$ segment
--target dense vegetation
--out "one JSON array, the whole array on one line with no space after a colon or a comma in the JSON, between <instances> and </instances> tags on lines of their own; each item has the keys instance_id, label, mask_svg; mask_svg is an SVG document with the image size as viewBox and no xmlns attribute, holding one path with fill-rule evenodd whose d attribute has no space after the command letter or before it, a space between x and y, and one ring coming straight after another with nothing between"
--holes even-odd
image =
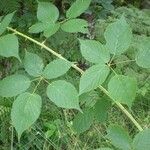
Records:
<instances>
[{"instance_id":1,"label":"dense vegetation","mask_svg":"<svg viewBox=\"0 0 150 150\"><path fill-rule=\"evenodd\" d=\"M44 0L0 0L0 150L59 150L150 150L150 145L150 74L150 2L146 0Z\"/></svg>"}]
</instances>

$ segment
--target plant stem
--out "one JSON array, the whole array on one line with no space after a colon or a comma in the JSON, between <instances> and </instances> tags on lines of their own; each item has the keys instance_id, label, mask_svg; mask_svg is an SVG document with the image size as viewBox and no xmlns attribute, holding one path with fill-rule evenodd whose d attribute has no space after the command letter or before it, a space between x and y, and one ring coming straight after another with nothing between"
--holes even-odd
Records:
<instances>
[{"instance_id":1,"label":"plant stem","mask_svg":"<svg viewBox=\"0 0 150 150\"><path fill-rule=\"evenodd\" d=\"M70 62L65 58L60 55L62 54L58 54L58 53L54 51L43 43L39 42L36 40L35 40L32 38L14 29L9 27L7 27L7 29L13 32L18 35L20 35L20 36L25 38L26 39L27 39L32 42L38 45L43 48L44 48L51 53L57 57L64 60L65 61ZM82 73L85 72L74 64L72 64L72 67L78 71L78 72Z\"/></svg>"},{"instance_id":2,"label":"plant stem","mask_svg":"<svg viewBox=\"0 0 150 150\"><path fill-rule=\"evenodd\" d=\"M124 106L112 98L107 90L101 86L98 87L104 92L102 93L104 93L110 98L112 99L114 103L119 107L117 108L120 108L123 113L127 116L138 129L139 131L143 131L143 129L140 125L134 118L124 107Z\"/></svg>"},{"instance_id":3,"label":"plant stem","mask_svg":"<svg viewBox=\"0 0 150 150\"><path fill-rule=\"evenodd\" d=\"M115 102L118 107L125 113L123 114L127 114L126 115L134 124L138 129L139 131L143 131L143 129L140 125L134 118L123 106L124 105L122 105L118 102L117 101Z\"/></svg>"},{"instance_id":4,"label":"plant stem","mask_svg":"<svg viewBox=\"0 0 150 150\"><path fill-rule=\"evenodd\" d=\"M69 61L58 53L54 51L50 48L48 47L43 43L39 42L36 40L35 40L32 38L14 29L9 27L7 27L7 29L13 32L18 35L20 35L20 36L25 38L34 43L45 49L57 57L64 60L65 61L69 62ZM137 128L140 131L144 130L143 129L140 125L134 118L123 106L123 105L118 102L111 97L109 93L104 87L100 86L99 87L106 95L112 99L115 103L122 111L131 121ZM76 70L82 74L84 73L84 71L76 65L74 64L72 64L72 67Z\"/></svg>"}]
</instances>

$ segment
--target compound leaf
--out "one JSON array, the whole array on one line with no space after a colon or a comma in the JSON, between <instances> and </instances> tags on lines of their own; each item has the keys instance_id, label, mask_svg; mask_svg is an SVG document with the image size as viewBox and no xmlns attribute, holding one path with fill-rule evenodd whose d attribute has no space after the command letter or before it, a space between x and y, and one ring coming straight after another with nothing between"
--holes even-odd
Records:
<instances>
[{"instance_id":1,"label":"compound leaf","mask_svg":"<svg viewBox=\"0 0 150 150\"><path fill-rule=\"evenodd\" d=\"M38 33L42 32L49 27L50 23L44 23L46 22L42 23L44 22L38 22L36 23L29 28L29 32L32 33Z\"/></svg>"},{"instance_id":2,"label":"compound leaf","mask_svg":"<svg viewBox=\"0 0 150 150\"><path fill-rule=\"evenodd\" d=\"M8 76L2 80L0 82L0 96L5 97L10 97L17 96L17 95L22 93L28 89L30 85L31 82L30 81L27 77L23 75L16 74L14 75Z\"/></svg>"},{"instance_id":3,"label":"compound leaf","mask_svg":"<svg viewBox=\"0 0 150 150\"><path fill-rule=\"evenodd\" d=\"M43 76L47 79L51 79L56 78L63 75L64 74L69 70L72 64L72 63L64 61L64 60L61 59L57 59L53 61L48 64L45 68L43 72Z\"/></svg>"},{"instance_id":4,"label":"compound leaf","mask_svg":"<svg viewBox=\"0 0 150 150\"><path fill-rule=\"evenodd\" d=\"M99 101L99 93L97 91L93 90L94 91L91 91L87 93L85 93L79 96L79 100L81 105L85 105L84 106L89 108L94 107L94 106L97 101L98 99Z\"/></svg>"},{"instance_id":5,"label":"compound leaf","mask_svg":"<svg viewBox=\"0 0 150 150\"><path fill-rule=\"evenodd\" d=\"M59 81L55 81L48 85L47 90L47 95L49 99L53 102L59 107L70 109L76 109L80 110L79 104L78 93L74 86L70 83L62 80L57 80Z\"/></svg>"},{"instance_id":6,"label":"compound leaf","mask_svg":"<svg viewBox=\"0 0 150 150\"><path fill-rule=\"evenodd\" d=\"M79 94L82 94L90 91L96 88L102 84L106 79L108 74L109 74L109 70L108 66L101 64L97 64L99 65L95 65L86 70L83 74L80 79L79 92Z\"/></svg>"},{"instance_id":7,"label":"compound leaf","mask_svg":"<svg viewBox=\"0 0 150 150\"><path fill-rule=\"evenodd\" d=\"M58 23L54 24L53 22L53 24L49 24L48 28L44 29L44 36L48 38L49 37L56 33L59 29L60 28L60 24Z\"/></svg>"},{"instance_id":8,"label":"compound leaf","mask_svg":"<svg viewBox=\"0 0 150 150\"><path fill-rule=\"evenodd\" d=\"M4 32L10 23L15 12L11 13L5 16L3 20L1 21L0 26L0 35Z\"/></svg>"},{"instance_id":9,"label":"compound leaf","mask_svg":"<svg viewBox=\"0 0 150 150\"><path fill-rule=\"evenodd\" d=\"M59 29L60 28L60 24L58 23L53 23L49 22L51 23L47 22L39 22L35 24L30 27L29 32L32 33L37 33L44 32L44 36L48 38L49 37L56 33Z\"/></svg>"},{"instance_id":10,"label":"compound leaf","mask_svg":"<svg viewBox=\"0 0 150 150\"><path fill-rule=\"evenodd\" d=\"M81 15L89 6L91 2L91 0L76 0L68 10L66 14L67 18L75 18Z\"/></svg>"},{"instance_id":11,"label":"compound leaf","mask_svg":"<svg viewBox=\"0 0 150 150\"><path fill-rule=\"evenodd\" d=\"M100 42L93 40L79 40L80 42L80 49L82 54L84 58L90 62L95 63L100 63L104 64L108 62L110 58L110 56L109 52Z\"/></svg>"},{"instance_id":12,"label":"compound leaf","mask_svg":"<svg viewBox=\"0 0 150 150\"><path fill-rule=\"evenodd\" d=\"M128 132L126 131L121 127L117 125L112 125L108 127L107 131L107 135L106 137L111 140L112 144L116 147L122 150L131 150L131 148L132 140L128 134Z\"/></svg>"},{"instance_id":13,"label":"compound leaf","mask_svg":"<svg viewBox=\"0 0 150 150\"><path fill-rule=\"evenodd\" d=\"M4 57L11 57L11 56L15 57L20 60L20 58L18 54L19 48L18 39L15 35L11 34L7 34L7 35L0 37L0 55Z\"/></svg>"},{"instance_id":14,"label":"compound leaf","mask_svg":"<svg viewBox=\"0 0 150 150\"><path fill-rule=\"evenodd\" d=\"M106 41L106 46L107 48L110 52L111 53L115 55L119 55L124 52L129 48L132 38L132 32L130 27L127 23L124 17L123 15L120 19L113 23L107 26L106 30L104 34Z\"/></svg>"},{"instance_id":15,"label":"compound leaf","mask_svg":"<svg viewBox=\"0 0 150 150\"><path fill-rule=\"evenodd\" d=\"M19 95L15 101L14 101L11 112L11 117L12 123L16 130L18 134L18 138L19 140L23 132L29 128L38 118L40 114L41 111L42 101L40 96L36 94L26 93L22 93L24 94Z\"/></svg>"},{"instance_id":16,"label":"compound leaf","mask_svg":"<svg viewBox=\"0 0 150 150\"><path fill-rule=\"evenodd\" d=\"M136 63L140 66L144 68L150 68L150 38L146 37L148 38L144 38L140 44L138 46L138 52L136 58Z\"/></svg>"},{"instance_id":17,"label":"compound leaf","mask_svg":"<svg viewBox=\"0 0 150 150\"><path fill-rule=\"evenodd\" d=\"M110 106L110 101L108 101L104 96L101 100L97 100L97 101L94 107L94 114L97 121L101 123L105 122L108 116L108 108L110 108L111 104Z\"/></svg>"},{"instance_id":18,"label":"compound leaf","mask_svg":"<svg viewBox=\"0 0 150 150\"><path fill-rule=\"evenodd\" d=\"M108 84L108 90L111 96L114 100L124 104L127 104L130 108L134 99L135 99L137 87L137 83L136 80L130 77L121 75L117 75L113 77L112 77Z\"/></svg>"},{"instance_id":19,"label":"compound leaf","mask_svg":"<svg viewBox=\"0 0 150 150\"><path fill-rule=\"evenodd\" d=\"M29 53L31 52L26 52L24 60L24 65L25 69L29 75L30 74L32 76L37 77L41 75L42 73L42 71L44 66L43 61L37 54Z\"/></svg>"},{"instance_id":20,"label":"compound leaf","mask_svg":"<svg viewBox=\"0 0 150 150\"><path fill-rule=\"evenodd\" d=\"M72 19L70 20L69 20L66 22L62 24L61 29L66 32L73 33L81 32L82 33L89 33L87 26L88 28L88 22L86 20L80 19Z\"/></svg>"},{"instance_id":21,"label":"compound leaf","mask_svg":"<svg viewBox=\"0 0 150 150\"><path fill-rule=\"evenodd\" d=\"M150 129L146 129L142 131L137 134L134 138L133 142L133 146L134 150L149 150L150 146Z\"/></svg>"},{"instance_id":22,"label":"compound leaf","mask_svg":"<svg viewBox=\"0 0 150 150\"><path fill-rule=\"evenodd\" d=\"M93 122L94 116L93 110L91 109L85 109L87 110L83 111L83 113L79 112L75 117L73 121L73 129L79 134L89 129Z\"/></svg>"},{"instance_id":23,"label":"compound leaf","mask_svg":"<svg viewBox=\"0 0 150 150\"><path fill-rule=\"evenodd\" d=\"M44 22L54 22L52 23L56 22L59 16L59 12L56 6L49 2L39 2L38 4L37 17L39 21Z\"/></svg>"}]
</instances>

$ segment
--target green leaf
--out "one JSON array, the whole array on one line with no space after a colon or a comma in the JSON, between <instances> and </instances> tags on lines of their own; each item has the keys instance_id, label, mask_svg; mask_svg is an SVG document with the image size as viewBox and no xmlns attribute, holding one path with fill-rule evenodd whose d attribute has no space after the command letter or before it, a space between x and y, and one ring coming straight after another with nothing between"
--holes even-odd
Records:
<instances>
[{"instance_id":1,"label":"green leaf","mask_svg":"<svg viewBox=\"0 0 150 150\"><path fill-rule=\"evenodd\" d=\"M144 68L150 68L150 38L148 37L146 38L144 38L140 44L138 46L139 51L138 52L136 58L136 63L140 66Z\"/></svg>"},{"instance_id":2,"label":"green leaf","mask_svg":"<svg viewBox=\"0 0 150 150\"><path fill-rule=\"evenodd\" d=\"M59 107L70 109L77 109L81 111L79 106L78 93L74 86L70 83L62 80L57 80L59 81L56 81L50 84L49 85L47 88L47 95L49 99L53 102Z\"/></svg>"},{"instance_id":3,"label":"green leaf","mask_svg":"<svg viewBox=\"0 0 150 150\"><path fill-rule=\"evenodd\" d=\"M15 12L11 13L5 16L3 20L1 21L0 26L0 35L4 32L10 23Z\"/></svg>"},{"instance_id":4,"label":"green leaf","mask_svg":"<svg viewBox=\"0 0 150 150\"><path fill-rule=\"evenodd\" d=\"M130 27L127 23L124 17L123 15L120 19L113 23L107 26L106 30L104 34L106 41L106 46L107 48L110 52L111 53L115 55L119 55L124 52L129 48L132 38L132 32Z\"/></svg>"},{"instance_id":5,"label":"green leaf","mask_svg":"<svg viewBox=\"0 0 150 150\"><path fill-rule=\"evenodd\" d=\"M17 95L22 93L28 89L30 85L31 82L30 81L26 76L22 75L15 74L15 75L8 76L2 80L0 82L0 96L5 97L10 97L17 96Z\"/></svg>"},{"instance_id":6,"label":"green leaf","mask_svg":"<svg viewBox=\"0 0 150 150\"><path fill-rule=\"evenodd\" d=\"M11 57L11 56L15 57L20 60L20 58L18 54L19 48L18 39L15 35L11 34L7 34L7 35L0 37L0 55L4 57Z\"/></svg>"},{"instance_id":7,"label":"green leaf","mask_svg":"<svg viewBox=\"0 0 150 150\"><path fill-rule=\"evenodd\" d=\"M105 98L103 96L101 100L97 100L97 102L94 107L94 114L97 121L101 123L105 122L108 116L108 109L109 109L111 105L110 106L110 101L109 101Z\"/></svg>"},{"instance_id":8,"label":"green leaf","mask_svg":"<svg viewBox=\"0 0 150 150\"><path fill-rule=\"evenodd\" d=\"M135 137L133 141L133 146L134 150L149 150L150 146L150 129L145 129L145 130L138 133Z\"/></svg>"},{"instance_id":9,"label":"green leaf","mask_svg":"<svg viewBox=\"0 0 150 150\"><path fill-rule=\"evenodd\" d=\"M111 140L112 144L116 147L122 150L131 150L131 148L132 140L128 134L128 132L126 131L121 127L117 125L111 125L107 130L107 135L106 137Z\"/></svg>"},{"instance_id":10,"label":"green leaf","mask_svg":"<svg viewBox=\"0 0 150 150\"><path fill-rule=\"evenodd\" d=\"M42 101L40 96L36 94L24 93L20 95L19 95L15 101L14 101L11 112L11 117L12 123L16 130L18 134L18 138L19 140L23 132L29 128L38 118L40 114L41 111Z\"/></svg>"},{"instance_id":11,"label":"green leaf","mask_svg":"<svg viewBox=\"0 0 150 150\"><path fill-rule=\"evenodd\" d=\"M30 27L29 30L30 33L38 33L42 32L49 27L50 23L44 22L45 23L41 22L39 22L35 24Z\"/></svg>"},{"instance_id":12,"label":"green leaf","mask_svg":"<svg viewBox=\"0 0 150 150\"><path fill-rule=\"evenodd\" d=\"M39 33L44 31L44 36L48 38L49 37L56 33L59 29L60 28L60 24L59 23L55 23L43 22L39 22L35 24L30 27L29 32L32 33Z\"/></svg>"},{"instance_id":13,"label":"green leaf","mask_svg":"<svg viewBox=\"0 0 150 150\"><path fill-rule=\"evenodd\" d=\"M44 29L44 36L48 38L49 37L56 33L59 29L60 28L60 24L58 23L54 24L51 24L47 27L49 28Z\"/></svg>"},{"instance_id":14,"label":"green leaf","mask_svg":"<svg viewBox=\"0 0 150 150\"><path fill-rule=\"evenodd\" d=\"M76 0L69 9L66 14L67 18L75 18L79 16L86 10L87 10L91 2L91 0Z\"/></svg>"},{"instance_id":15,"label":"green leaf","mask_svg":"<svg viewBox=\"0 0 150 150\"><path fill-rule=\"evenodd\" d=\"M47 79L51 79L56 78L65 74L70 68L72 64L69 62L67 62L61 59L57 59L53 61L48 64L45 68L43 72L43 76Z\"/></svg>"},{"instance_id":16,"label":"green leaf","mask_svg":"<svg viewBox=\"0 0 150 150\"><path fill-rule=\"evenodd\" d=\"M79 134L83 132L84 132L89 129L93 122L94 117L93 110L91 109L86 109L83 113L79 112L75 117L73 121L73 129Z\"/></svg>"},{"instance_id":17,"label":"green leaf","mask_svg":"<svg viewBox=\"0 0 150 150\"><path fill-rule=\"evenodd\" d=\"M61 29L66 32L73 33L81 32L82 33L89 33L87 26L88 28L88 22L86 20L80 19L72 19L67 21L61 25Z\"/></svg>"},{"instance_id":18,"label":"green leaf","mask_svg":"<svg viewBox=\"0 0 150 150\"><path fill-rule=\"evenodd\" d=\"M127 104L130 108L131 106L133 101L134 101L136 94L137 87L137 83L136 80L130 77L121 75L117 75L112 78L111 79L108 85L108 90L111 96L114 100L124 104Z\"/></svg>"},{"instance_id":19,"label":"green leaf","mask_svg":"<svg viewBox=\"0 0 150 150\"><path fill-rule=\"evenodd\" d=\"M95 104L97 101L98 99L99 101L99 93L96 91L94 90L87 93L83 93L85 94L80 95L79 100L80 104L87 108L88 106L88 108L92 108Z\"/></svg>"},{"instance_id":20,"label":"green leaf","mask_svg":"<svg viewBox=\"0 0 150 150\"><path fill-rule=\"evenodd\" d=\"M47 2L39 2L38 4L37 17L39 21L44 22L54 22L52 23L56 22L59 16L59 12L56 6L51 3Z\"/></svg>"},{"instance_id":21,"label":"green leaf","mask_svg":"<svg viewBox=\"0 0 150 150\"><path fill-rule=\"evenodd\" d=\"M95 63L103 63L103 64L108 62L110 60L110 56L109 52L100 42L93 40L79 40L80 42L80 46L81 52L83 57L90 62Z\"/></svg>"},{"instance_id":22,"label":"green leaf","mask_svg":"<svg viewBox=\"0 0 150 150\"><path fill-rule=\"evenodd\" d=\"M83 74L80 79L79 93L82 94L86 92L88 92L96 88L102 84L106 79L108 74L109 74L109 70L108 66L101 64L97 64L99 65L95 65L86 70Z\"/></svg>"},{"instance_id":23,"label":"green leaf","mask_svg":"<svg viewBox=\"0 0 150 150\"><path fill-rule=\"evenodd\" d=\"M43 68L44 67L43 60L37 55L32 53L26 52L24 60L24 65L25 69L29 75L36 77L40 76L42 74Z\"/></svg>"}]
</instances>

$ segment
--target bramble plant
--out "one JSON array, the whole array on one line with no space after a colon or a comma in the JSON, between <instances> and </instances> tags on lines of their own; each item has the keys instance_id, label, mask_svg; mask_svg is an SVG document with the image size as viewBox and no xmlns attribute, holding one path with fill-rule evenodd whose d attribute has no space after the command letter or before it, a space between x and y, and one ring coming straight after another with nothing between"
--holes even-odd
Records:
<instances>
[{"instance_id":1,"label":"bramble plant","mask_svg":"<svg viewBox=\"0 0 150 150\"><path fill-rule=\"evenodd\" d=\"M107 137L115 147L122 150L148 150L150 141L150 130L141 126L132 115L131 110L132 105L136 96L136 93L138 88L136 78L121 74L114 70L113 65L114 58L119 57L128 50L134 37L133 37L131 28L127 22L125 16L123 15L118 19L108 25L104 33L104 36L106 43L102 43L96 40L92 39L79 38L78 40L80 45L80 51L84 59L85 59L92 65L84 72L76 63L68 60L61 55L50 48L45 44L48 38L53 35L59 30L70 33L78 33L90 35L88 28L88 23L86 20L77 18L89 7L91 0L76 0L66 12L66 19L59 21L59 10L55 5L49 2L38 2L37 15L37 22L29 28L29 33L33 34L42 33L45 38L45 42L40 42L21 32L9 26L15 12L9 14L1 18L0 29L0 55L3 57L15 57L19 62L23 64L26 74L17 73L7 76L0 81L0 96L8 98L14 97L14 101L11 110L11 121L18 135L19 142L24 131L30 128L36 121L39 117L42 109L42 96L36 93L42 82L47 83L47 88L45 92L50 101L52 101L55 105L64 109L73 109L78 112L73 121L72 130L73 128L74 133L80 134L89 129L96 117L102 124L107 115L107 111L111 106L116 105L139 131L133 139L129 136L128 132L120 126L112 123L107 129ZM34 53L27 50L25 50L24 60L19 57L19 36L33 43L46 50L57 58L48 64L45 64L41 57ZM134 61L139 67L147 69L150 68L150 37L146 37L139 43L137 43L138 47L138 51L135 56L135 60L129 60L125 63L130 63ZM88 99L88 94L95 90L100 90L112 101L98 100L90 107L82 106L79 100L84 95ZM81 76L78 89L71 83L65 80L59 79L58 78L67 73L72 68L81 74ZM105 148L100 148L100 150L113 150L107 147ZM4 34L7 29L10 33ZM35 87L30 88L33 82ZM114 62L117 63L124 63L122 62Z\"/></svg>"}]
</instances>

